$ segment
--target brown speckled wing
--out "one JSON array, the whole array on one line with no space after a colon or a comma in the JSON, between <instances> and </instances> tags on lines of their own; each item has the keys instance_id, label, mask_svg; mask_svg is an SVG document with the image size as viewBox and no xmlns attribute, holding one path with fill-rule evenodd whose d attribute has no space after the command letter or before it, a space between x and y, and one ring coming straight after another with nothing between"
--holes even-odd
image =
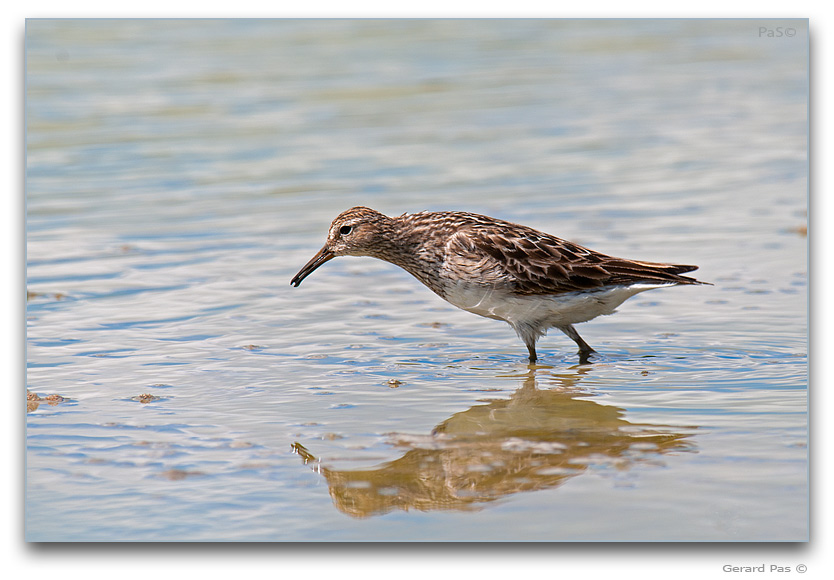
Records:
<instances>
[{"instance_id":1,"label":"brown speckled wing","mask_svg":"<svg viewBox=\"0 0 834 580\"><path fill-rule=\"evenodd\" d=\"M679 274L697 269L697 266L642 262L611 257L527 227L505 222L499 234L495 228L480 227L477 223L461 228L450 239L446 247L446 260L457 268L464 268L480 273L484 283L502 285L522 295L558 294L619 285L628 285L640 283L699 284L697 280Z\"/></svg>"}]
</instances>

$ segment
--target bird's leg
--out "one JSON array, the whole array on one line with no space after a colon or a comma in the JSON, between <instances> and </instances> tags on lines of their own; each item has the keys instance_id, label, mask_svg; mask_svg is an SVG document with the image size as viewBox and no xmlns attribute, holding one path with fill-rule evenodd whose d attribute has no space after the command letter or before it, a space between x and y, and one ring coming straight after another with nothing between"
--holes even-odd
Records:
<instances>
[{"instance_id":1,"label":"bird's leg","mask_svg":"<svg viewBox=\"0 0 834 580\"><path fill-rule=\"evenodd\" d=\"M528 349L529 355L529 362L532 364L536 363L537 357L535 346L535 341L526 343Z\"/></svg>"},{"instance_id":2,"label":"bird's leg","mask_svg":"<svg viewBox=\"0 0 834 580\"><path fill-rule=\"evenodd\" d=\"M587 362L588 356L596 351L584 341L572 325L568 325L564 327L559 327L559 329L575 342L579 347L580 361L584 363Z\"/></svg>"}]
</instances>

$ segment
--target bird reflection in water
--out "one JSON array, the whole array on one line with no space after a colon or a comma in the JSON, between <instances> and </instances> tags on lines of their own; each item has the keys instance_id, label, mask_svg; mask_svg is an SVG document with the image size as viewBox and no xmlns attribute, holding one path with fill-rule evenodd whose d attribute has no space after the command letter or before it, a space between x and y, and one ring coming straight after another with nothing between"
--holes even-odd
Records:
<instances>
[{"instance_id":1,"label":"bird reflection in water","mask_svg":"<svg viewBox=\"0 0 834 580\"><path fill-rule=\"evenodd\" d=\"M535 369L531 368L522 385L510 398L477 405L454 415L436 427L430 435L419 436L393 435L392 444L406 450L400 458L368 469L352 470L331 469L323 465L301 444L293 443L294 451L326 478L333 501L339 510L353 517L366 517L383 514L393 510L469 510L482 508L484 504L515 493L554 488L594 467L611 467L618 470L627 470L637 463L659 462L661 455L694 450L693 444L687 440L695 428L632 423L624 419L624 409L597 403L575 385L590 367L579 367L576 374L547 375L559 384L554 388L538 389Z\"/></svg>"}]
</instances>

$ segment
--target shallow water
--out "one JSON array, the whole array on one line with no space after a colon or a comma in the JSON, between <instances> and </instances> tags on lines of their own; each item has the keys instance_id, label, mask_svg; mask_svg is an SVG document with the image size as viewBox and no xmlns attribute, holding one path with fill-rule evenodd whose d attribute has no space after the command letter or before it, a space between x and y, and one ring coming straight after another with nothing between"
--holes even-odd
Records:
<instances>
[{"instance_id":1,"label":"shallow water","mask_svg":"<svg viewBox=\"0 0 834 580\"><path fill-rule=\"evenodd\" d=\"M376 21L73 21L31 20L27 24L27 388L33 395L27 412L26 535L29 540L226 540L803 541L808 535L807 370L807 23L782 21L799 32L792 38L759 37L760 21ZM714 285L657 290L634 297L615 314L578 327L600 354L591 365L579 365L573 343L556 331L539 342L540 365L528 367L525 348L508 326L454 309L398 268L368 258L332 260L295 289L288 281L322 244L331 218L355 204L392 214L427 209L471 210L536 227L604 252L637 259L699 264L698 278Z\"/></svg>"}]
</instances>

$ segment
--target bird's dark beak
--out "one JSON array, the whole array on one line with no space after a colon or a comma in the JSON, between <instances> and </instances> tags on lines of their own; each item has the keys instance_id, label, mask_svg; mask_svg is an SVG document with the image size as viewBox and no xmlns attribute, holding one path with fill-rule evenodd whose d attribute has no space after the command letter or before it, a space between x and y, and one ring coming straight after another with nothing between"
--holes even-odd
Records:
<instances>
[{"instance_id":1,"label":"bird's dark beak","mask_svg":"<svg viewBox=\"0 0 834 580\"><path fill-rule=\"evenodd\" d=\"M336 256L325 246L306 264L301 269L293 278L290 283L293 287L298 287L302 281L320 266Z\"/></svg>"}]
</instances>

